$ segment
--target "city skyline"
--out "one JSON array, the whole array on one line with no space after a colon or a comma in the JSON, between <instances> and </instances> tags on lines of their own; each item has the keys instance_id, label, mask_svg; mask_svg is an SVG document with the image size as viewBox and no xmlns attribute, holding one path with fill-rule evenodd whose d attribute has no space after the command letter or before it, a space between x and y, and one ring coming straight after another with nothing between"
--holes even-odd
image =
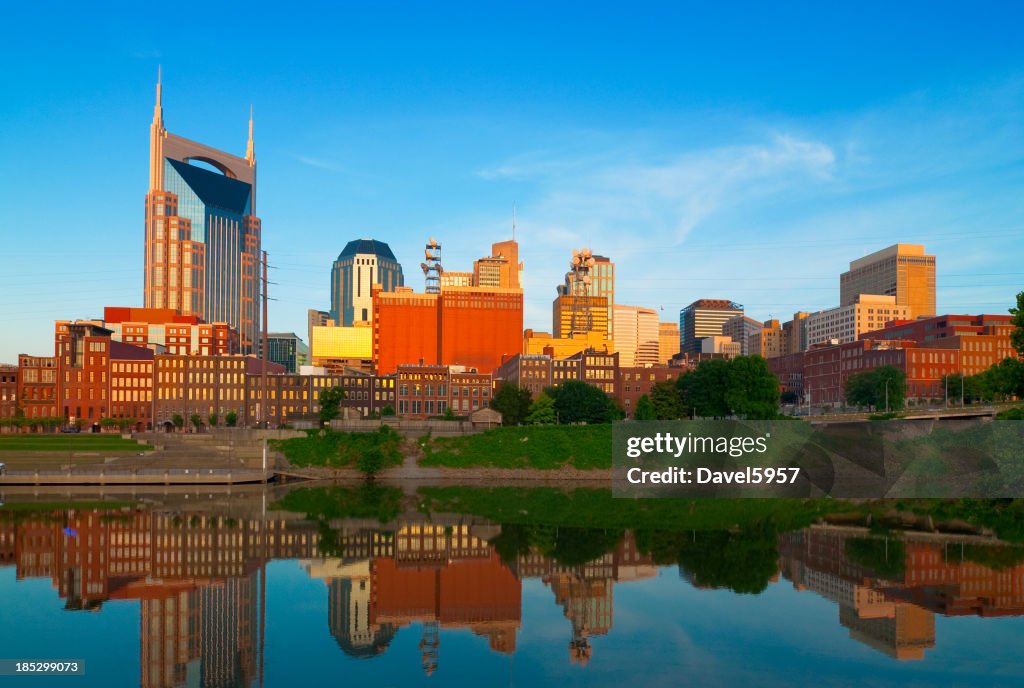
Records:
<instances>
[{"instance_id":1,"label":"city skyline","mask_svg":"<svg viewBox=\"0 0 1024 688\"><path fill-rule=\"evenodd\" d=\"M446 268L468 270L481 244L509 239L516 207L516 235L524 264L525 326L544 331L570 248L585 245L617 262L616 301L659 310L665 322L677 319L679 308L708 295L726 295L759 321L839 305L838 275L852 260L897 242L922 243L937 257L938 312L1006 312L1021 281L1016 258L1024 249L1020 218L1022 59L1007 16L889 8L882 23L871 12L747 8L750 24L736 24L712 10L663 9L627 18L596 7L573 33L576 17L527 6L507 20L477 18L479 35L411 11L397 20L385 41L405 46L390 58L374 44L383 20L371 11L344 17L349 45L327 30L303 23L304 51L288 40L275 45L270 17L255 12L247 31L265 42L262 51L225 55L207 27L181 42L139 29L153 18L142 12L102 22L90 14L45 29L52 41L34 42L42 10L23 6L10 19L24 27L3 49L25 67L4 77L0 157L0 218L13 268L0 275L0 315L16 335L0 337L0 361L14 363L17 353L48 354L54 319L99 317L102 304L141 305L140 207L157 65L164 65L164 112L169 129L240 155L244 152L246 114L252 102L260 148L260 214L272 269L271 330L303 332L307 308L325 307L330 264L347 241L369 235L389 243L404 266L417 265L418 248L429 235L445 243ZM815 29L842 21L842 37ZM102 160L102 174L81 174ZM44 263L57 277L40 275Z\"/></svg>"}]
</instances>

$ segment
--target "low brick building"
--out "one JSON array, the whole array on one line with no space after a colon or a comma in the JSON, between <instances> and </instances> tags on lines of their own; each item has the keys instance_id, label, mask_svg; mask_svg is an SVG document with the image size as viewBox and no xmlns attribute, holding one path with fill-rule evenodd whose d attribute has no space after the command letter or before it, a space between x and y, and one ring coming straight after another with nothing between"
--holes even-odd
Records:
<instances>
[{"instance_id":1,"label":"low brick building","mask_svg":"<svg viewBox=\"0 0 1024 688\"><path fill-rule=\"evenodd\" d=\"M254 399L248 399L247 375L261 375L263 361L253 356L232 355L220 356L199 356L156 354L155 359L155 381L154 422L161 425L171 422L176 414L188 420L192 414L198 414L205 424L210 414L217 414L220 420L233 411L242 425L247 417L247 401L259 403L259 395ZM284 367L267 361L267 376L284 373Z\"/></svg>"},{"instance_id":2,"label":"low brick building","mask_svg":"<svg viewBox=\"0 0 1024 688\"><path fill-rule=\"evenodd\" d=\"M455 366L417 365L399 365L397 377L397 414L402 417L423 419L443 415L449 408L457 415L468 415L474 411L489 406L493 385L491 374Z\"/></svg>"},{"instance_id":3,"label":"low brick building","mask_svg":"<svg viewBox=\"0 0 1024 688\"><path fill-rule=\"evenodd\" d=\"M942 380L945 376L956 374L960 368L960 351L918 347L915 342L902 340L880 340L863 339L834 346L812 349L805 354L804 376L805 394L810 405L840 405L845 403L845 384L850 375L892 365L905 373L907 385L906 398L911 399L941 398L944 393Z\"/></svg>"},{"instance_id":4,"label":"low brick building","mask_svg":"<svg viewBox=\"0 0 1024 688\"><path fill-rule=\"evenodd\" d=\"M18 379L18 395L25 419L57 418L58 414L57 401L57 358L52 356L42 357L19 354Z\"/></svg>"},{"instance_id":5,"label":"low brick building","mask_svg":"<svg viewBox=\"0 0 1024 688\"><path fill-rule=\"evenodd\" d=\"M649 367L627 367L618 369L618 373L616 389L616 399L629 418L633 416L640 398L644 395L650 393L651 389L656 383L675 380L686 371L666 366L653 366Z\"/></svg>"},{"instance_id":6,"label":"low brick building","mask_svg":"<svg viewBox=\"0 0 1024 688\"><path fill-rule=\"evenodd\" d=\"M18 405L19 369L17 365L0 365L0 419L7 419L16 417Z\"/></svg>"}]
</instances>

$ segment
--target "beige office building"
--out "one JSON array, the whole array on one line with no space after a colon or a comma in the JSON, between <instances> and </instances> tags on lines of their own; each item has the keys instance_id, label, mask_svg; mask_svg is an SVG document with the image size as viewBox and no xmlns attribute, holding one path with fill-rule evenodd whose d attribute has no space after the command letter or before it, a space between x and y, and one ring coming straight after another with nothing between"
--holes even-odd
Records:
<instances>
[{"instance_id":1,"label":"beige office building","mask_svg":"<svg viewBox=\"0 0 1024 688\"><path fill-rule=\"evenodd\" d=\"M850 263L850 270L840 275L841 306L853 305L858 294L873 294L894 296L897 305L908 307L910 319L936 316L936 260L934 255L926 255L924 245L910 244L896 244Z\"/></svg>"},{"instance_id":2,"label":"beige office building","mask_svg":"<svg viewBox=\"0 0 1024 688\"><path fill-rule=\"evenodd\" d=\"M789 353L787 349L787 335L778 319L771 319L764 322L760 330L748 337L747 355L757 355L767 359L779 357Z\"/></svg>"},{"instance_id":3,"label":"beige office building","mask_svg":"<svg viewBox=\"0 0 1024 688\"><path fill-rule=\"evenodd\" d=\"M680 352L679 343L679 329L678 324L671 322L659 322L659 364L665 364L674 356Z\"/></svg>"},{"instance_id":4,"label":"beige office building","mask_svg":"<svg viewBox=\"0 0 1024 688\"><path fill-rule=\"evenodd\" d=\"M627 367L651 366L659 363L659 328L658 313L654 309L618 304L614 304L612 328L615 334L614 345L615 349L620 355L620 365Z\"/></svg>"},{"instance_id":5,"label":"beige office building","mask_svg":"<svg viewBox=\"0 0 1024 688\"><path fill-rule=\"evenodd\" d=\"M895 296L886 296L870 294L859 294L853 304L816 312L809 315L806 320L808 348L835 340L839 343L854 342L863 333L883 328L889 321L910 319L910 307L897 304Z\"/></svg>"}]
</instances>

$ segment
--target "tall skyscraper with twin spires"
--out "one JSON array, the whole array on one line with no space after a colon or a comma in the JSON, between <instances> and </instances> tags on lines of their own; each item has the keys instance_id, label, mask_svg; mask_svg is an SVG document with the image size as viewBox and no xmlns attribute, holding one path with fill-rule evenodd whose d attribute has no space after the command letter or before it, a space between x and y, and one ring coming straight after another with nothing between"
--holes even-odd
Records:
<instances>
[{"instance_id":1,"label":"tall skyscraper with twin spires","mask_svg":"<svg viewBox=\"0 0 1024 688\"><path fill-rule=\"evenodd\" d=\"M251 110L246 155L242 158L168 132L164 125L162 106L162 83L158 76L153 120L151 124L149 185L145 214L145 277L144 300L146 308L168 308L212 322L224 322L239 330L242 353L254 353L258 350L259 316L259 270L261 251L261 225L255 209L256 191L256 164ZM215 171L190 163L203 162Z\"/></svg>"}]
</instances>

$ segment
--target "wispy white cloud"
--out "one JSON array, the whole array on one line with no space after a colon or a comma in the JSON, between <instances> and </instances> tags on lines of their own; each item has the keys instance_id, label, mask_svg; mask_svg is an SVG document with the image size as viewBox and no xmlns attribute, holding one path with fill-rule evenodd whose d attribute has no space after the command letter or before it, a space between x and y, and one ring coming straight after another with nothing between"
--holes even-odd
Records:
<instances>
[{"instance_id":1,"label":"wispy white cloud","mask_svg":"<svg viewBox=\"0 0 1024 688\"><path fill-rule=\"evenodd\" d=\"M491 181L512 180L535 184L540 197L522 210L520 236L526 269L524 281L527 292L526 321L546 330L554 285L563 277L569 249L584 245L611 256L619 265L620 285L627 286L631 278L680 272L676 257L683 242L713 216L763 196L830 183L836 168L836 155L829 143L792 134L775 133L754 144L719 146L667 156L660 152L652 162L643 159L642 151L621 150L569 158L530 153L478 173L480 177ZM621 291L624 302L631 302L629 289Z\"/></svg>"},{"instance_id":2,"label":"wispy white cloud","mask_svg":"<svg viewBox=\"0 0 1024 688\"><path fill-rule=\"evenodd\" d=\"M299 162L305 165L316 168L333 171L341 171L342 167L333 161L325 159L299 154L293 154L292 157Z\"/></svg>"},{"instance_id":3,"label":"wispy white cloud","mask_svg":"<svg viewBox=\"0 0 1024 688\"><path fill-rule=\"evenodd\" d=\"M572 146L524 152L476 172L480 180L526 190L532 197L519 204L521 253L526 264L527 322L547 329L554 284L563 278L568 251L584 244L617 261L617 301L665 308L664 319L673 319L679 307L699 297L728 297L747 303L755 317L785 317L794 310L827 307L838 301L838 275L851 259L898 241L923 243L939 257L939 305L990 311L1011 288L997 280L990 288L961 288L958 274L985 267L989 272L1012 271L1007 258L1024 250L1024 202L1011 189L1013 179L1024 180L1023 89L1017 80L970 93L918 94L863 112L832 115L817 120L752 122L746 129L722 133L703 147L652 144L658 133L620 132L618 145L600 149ZM661 131L661 140L672 141L671 133Z\"/></svg>"}]
</instances>

